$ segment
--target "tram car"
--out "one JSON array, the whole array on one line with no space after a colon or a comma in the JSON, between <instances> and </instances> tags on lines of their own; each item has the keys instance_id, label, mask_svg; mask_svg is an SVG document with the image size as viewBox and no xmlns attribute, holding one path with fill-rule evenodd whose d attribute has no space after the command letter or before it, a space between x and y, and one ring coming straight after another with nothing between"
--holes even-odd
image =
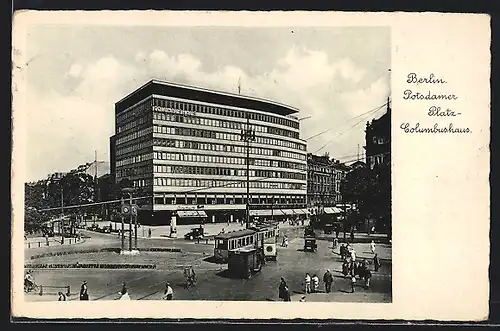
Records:
<instances>
[{"instance_id":1,"label":"tram car","mask_svg":"<svg viewBox=\"0 0 500 331\"><path fill-rule=\"evenodd\" d=\"M215 242L214 255L215 260L220 263L224 263L228 261L229 251L240 250L243 248L248 249L254 248L258 249L263 248L265 260L277 260L277 251L276 246L278 233L278 229L275 227L253 227L251 228L219 234L214 237Z\"/></svg>"}]
</instances>

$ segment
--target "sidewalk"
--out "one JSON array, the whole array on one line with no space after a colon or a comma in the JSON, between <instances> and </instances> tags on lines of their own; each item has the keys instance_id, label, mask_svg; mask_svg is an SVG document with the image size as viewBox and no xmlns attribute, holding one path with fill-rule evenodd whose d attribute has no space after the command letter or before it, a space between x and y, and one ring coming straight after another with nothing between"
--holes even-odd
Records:
<instances>
[{"instance_id":1,"label":"sidewalk","mask_svg":"<svg viewBox=\"0 0 500 331\"><path fill-rule=\"evenodd\" d=\"M147 225L143 225L138 228L138 238L149 238L149 230L151 230L151 239L166 239L170 238L170 226L168 225L151 226ZM205 236L213 236L219 234L223 228L225 233L245 229L247 225L234 222L232 223L207 223L203 225L205 232ZM199 224L189 224L187 225L177 225L177 238L184 238L184 235L191 231L192 229L199 228ZM279 229L295 228L299 228L302 226L292 226L287 223L279 223ZM95 223L101 227L110 225L110 222L105 222L101 221ZM116 227L121 230L121 223L113 223L113 229ZM125 231L128 231L129 224L125 223L124 226Z\"/></svg>"},{"instance_id":2,"label":"sidewalk","mask_svg":"<svg viewBox=\"0 0 500 331\"><path fill-rule=\"evenodd\" d=\"M31 237L24 241L24 248L28 248L29 249L34 248L47 247L62 246L73 245L85 242L83 238L79 240L76 238L65 238L64 240L64 244L61 244L61 238L59 237L49 237L48 244L47 246L47 242L46 238L42 237Z\"/></svg>"},{"instance_id":3,"label":"sidewalk","mask_svg":"<svg viewBox=\"0 0 500 331\"><path fill-rule=\"evenodd\" d=\"M359 302L368 303L372 302L381 303L388 303L392 302L391 295L386 293L370 292L365 291L367 290L359 290L353 293L348 293L348 291L344 291L340 290L335 292L328 293L313 293L305 295L303 294L291 294L291 302L301 302L301 299L304 298L302 302Z\"/></svg>"}]
</instances>

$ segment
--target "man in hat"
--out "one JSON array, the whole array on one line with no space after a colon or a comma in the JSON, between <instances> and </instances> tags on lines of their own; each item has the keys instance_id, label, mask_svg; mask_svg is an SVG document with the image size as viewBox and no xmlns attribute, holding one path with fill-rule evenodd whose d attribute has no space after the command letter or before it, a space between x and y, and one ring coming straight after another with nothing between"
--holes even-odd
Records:
<instances>
[{"instance_id":1,"label":"man in hat","mask_svg":"<svg viewBox=\"0 0 500 331\"><path fill-rule=\"evenodd\" d=\"M88 292L87 281L83 281L82 286L81 284L80 295L80 300L89 300Z\"/></svg>"},{"instance_id":2,"label":"man in hat","mask_svg":"<svg viewBox=\"0 0 500 331\"><path fill-rule=\"evenodd\" d=\"M331 288L333 281L333 277L330 271L330 269L328 269L324 275L323 280L325 284L325 289L326 293L330 293L331 292Z\"/></svg>"}]
</instances>

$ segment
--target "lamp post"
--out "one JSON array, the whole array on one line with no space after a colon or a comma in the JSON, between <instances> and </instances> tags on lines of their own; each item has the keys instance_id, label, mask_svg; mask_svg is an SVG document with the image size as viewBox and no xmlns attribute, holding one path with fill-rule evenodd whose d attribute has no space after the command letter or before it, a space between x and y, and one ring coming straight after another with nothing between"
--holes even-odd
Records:
<instances>
[{"instance_id":1,"label":"lamp post","mask_svg":"<svg viewBox=\"0 0 500 331\"><path fill-rule=\"evenodd\" d=\"M249 206L250 202L249 185L250 180L249 179L249 172L250 170L249 163L250 141L255 141L255 131L250 128L250 118L248 112L246 116L247 119L246 128L241 131L241 140L246 143L246 163L247 167L246 172L246 197L247 195L246 204L246 228L248 228L250 223Z\"/></svg>"},{"instance_id":2,"label":"lamp post","mask_svg":"<svg viewBox=\"0 0 500 331\"><path fill-rule=\"evenodd\" d=\"M130 209L129 214L130 214L129 223L129 249L131 252L133 248L132 243L132 228L133 218L134 216L132 210L133 199L132 196L133 189L129 188L125 188L121 191L128 194L129 198ZM135 221L135 246L137 250L137 224Z\"/></svg>"}]
</instances>

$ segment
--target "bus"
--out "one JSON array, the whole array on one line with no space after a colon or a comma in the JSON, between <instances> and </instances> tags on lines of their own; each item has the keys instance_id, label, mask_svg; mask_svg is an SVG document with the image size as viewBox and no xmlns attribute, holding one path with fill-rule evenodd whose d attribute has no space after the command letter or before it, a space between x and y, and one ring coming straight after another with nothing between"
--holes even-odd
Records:
<instances>
[{"instance_id":1,"label":"bus","mask_svg":"<svg viewBox=\"0 0 500 331\"><path fill-rule=\"evenodd\" d=\"M229 250L231 251L243 248L251 248L264 249L264 254L267 259L276 259L277 252L276 251L276 245L278 233L278 229L275 227L254 227L246 229L225 233L220 233L214 237L215 242L214 253L214 257L217 262L227 262Z\"/></svg>"}]
</instances>

